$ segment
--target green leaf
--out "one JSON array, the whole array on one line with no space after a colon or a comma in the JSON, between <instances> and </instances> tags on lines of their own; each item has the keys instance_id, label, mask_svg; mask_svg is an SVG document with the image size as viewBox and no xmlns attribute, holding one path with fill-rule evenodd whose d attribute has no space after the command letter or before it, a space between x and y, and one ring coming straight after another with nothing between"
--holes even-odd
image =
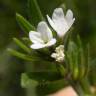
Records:
<instances>
[{"instance_id":1,"label":"green leaf","mask_svg":"<svg viewBox=\"0 0 96 96\"><path fill-rule=\"evenodd\" d=\"M79 50L79 78L80 78L84 77L85 73L85 70L87 66L85 66L87 62L85 62L86 60L85 61L86 58L84 54L84 51L81 47Z\"/></svg>"},{"instance_id":2,"label":"green leaf","mask_svg":"<svg viewBox=\"0 0 96 96\"><path fill-rule=\"evenodd\" d=\"M31 21L33 25L34 23L36 27L38 23L38 22L43 21L44 21L44 20L43 16L38 5L37 0L28 0L29 14L30 12L29 17L30 15L30 21Z\"/></svg>"},{"instance_id":3,"label":"green leaf","mask_svg":"<svg viewBox=\"0 0 96 96\"><path fill-rule=\"evenodd\" d=\"M27 55L24 54L12 49L8 48L7 51L8 49L8 53L9 51L11 55L12 53L12 55L22 59L24 60L33 61L34 61L34 59L32 60L32 58Z\"/></svg>"},{"instance_id":4,"label":"green leaf","mask_svg":"<svg viewBox=\"0 0 96 96\"><path fill-rule=\"evenodd\" d=\"M84 54L85 58L85 75L83 76L87 76L88 75L90 70L91 70L91 63L90 52L90 48L89 43L85 49L86 51L85 52L85 56ZM95 65L94 66L95 68Z\"/></svg>"},{"instance_id":5,"label":"green leaf","mask_svg":"<svg viewBox=\"0 0 96 96\"><path fill-rule=\"evenodd\" d=\"M61 80L57 80L52 82L42 82L37 88L37 92L38 96L46 96L46 95L54 93L63 88L69 85L69 84L68 80L64 79L59 79ZM39 93L39 94L38 95L38 93Z\"/></svg>"},{"instance_id":6,"label":"green leaf","mask_svg":"<svg viewBox=\"0 0 96 96\"><path fill-rule=\"evenodd\" d=\"M29 48L22 42L18 39L17 38L13 38L14 42L26 52L29 53L31 53L31 49Z\"/></svg>"},{"instance_id":7,"label":"green leaf","mask_svg":"<svg viewBox=\"0 0 96 96\"><path fill-rule=\"evenodd\" d=\"M57 62L56 66L58 67L56 67L58 71L59 72L61 77L67 76L66 75L67 71L62 64L58 64Z\"/></svg>"},{"instance_id":8,"label":"green leaf","mask_svg":"<svg viewBox=\"0 0 96 96\"><path fill-rule=\"evenodd\" d=\"M51 81L58 80L62 78L58 72L54 71L49 71L51 72L47 71L42 71L44 72L33 72L27 73L28 76L34 80L39 81Z\"/></svg>"},{"instance_id":9,"label":"green leaf","mask_svg":"<svg viewBox=\"0 0 96 96\"><path fill-rule=\"evenodd\" d=\"M29 31L34 30L35 30L35 27L30 24L24 17L17 13L16 14L16 19L23 31L27 33L27 35Z\"/></svg>"},{"instance_id":10,"label":"green leaf","mask_svg":"<svg viewBox=\"0 0 96 96\"><path fill-rule=\"evenodd\" d=\"M21 85L23 88L27 88L31 86L35 86L34 87L38 85L38 82L29 78L26 73L22 73L21 78Z\"/></svg>"},{"instance_id":11,"label":"green leaf","mask_svg":"<svg viewBox=\"0 0 96 96\"><path fill-rule=\"evenodd\" d=\"M85 52L82 45L82 43L79 35L77 36L78 51L79 53L78 53L79 62L78 63L79 63L79 78L83 78L86 74L85 73L88 73L86 72L88 68L88 56L87 56L88 54L86 54L86 56L85 56ZM85 49L86 51L89 51ZM87 52L88 53L88 52Z\"/></svg>"},{"instance_id":12,"label":"green leaf","mask_svg":"<svg viewBox=\"0 0 96 96\"><path fill-rule=\"evenodd\" d=\"M69 41L67 53L67 57L68 59L70 72L71 72L74 79L77 79L79 70L78 69L78 50L77 46L74 42L70 41Z\"/></svg>"}]
</instances>

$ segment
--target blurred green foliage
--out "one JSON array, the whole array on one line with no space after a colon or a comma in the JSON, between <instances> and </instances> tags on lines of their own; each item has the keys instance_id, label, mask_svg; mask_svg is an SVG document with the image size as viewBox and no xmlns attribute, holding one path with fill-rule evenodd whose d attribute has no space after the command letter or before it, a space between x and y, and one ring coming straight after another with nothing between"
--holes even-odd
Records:
<instances>
[{"instance_id":1,"label":"blurred green foliage","mask_svg":"<svg viewBox=\"0 0 96 96\"><path fill-rule=\"evenodd\" d=\"M35 20L38 19L34 17L36 17L36 13L34 11L34 14L31 14L32 16L29 15L29 18L28 16L29 12L28 7L27 0L0 0L0 96L24 96L25 94L25 90L21 88L20 81L21 72L22 74L26 69L27 71L31 70L32 67L29 67L33 65L32 64L25 62L17 58L10 56L6 49L9 47L15 48L17 49L16 45L14 44L12 39L13 37L17 37L19 38L26 35L21 30L16 21L16 12L17 12L24 16L26 19L33 18L30 22L31 23L32 23L36 26L37 21ZM96 7L96 0L83 0L82 2L78 0L41 0L37 0L44 17L47 15L45 14L49 14L51 15L54 9L55 8L61 6L66 7L66 9L65 10L69 8L73 10L74 15L76 19L74 26L73 32L73 37L76 38L76 35L79 33L82 39L83 45L89 43L90 47L90 53L93 66L94 65L96 62L95 58L96 56L96 11L95 13ZM92 81L96 82L96 77L92 76L93 80ZM95 71L94 67L93 67L94 71L92 69L91 72L93 72ZM30 96L29 94L26 95ZM63 2L64 4L64 5L62 4Z\"/></svg>"}]
</instances>

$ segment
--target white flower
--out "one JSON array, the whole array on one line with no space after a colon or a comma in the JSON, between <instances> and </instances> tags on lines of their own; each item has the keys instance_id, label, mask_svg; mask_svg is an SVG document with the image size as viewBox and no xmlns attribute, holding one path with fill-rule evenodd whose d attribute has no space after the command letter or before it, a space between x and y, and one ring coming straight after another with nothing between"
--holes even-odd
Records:
<instances>
[{"instance_id":1,"label":"white flower","mask_svg":"<svg viewBox=\"0 0 96 96\"><path fill-rule=\"evenodd\" d=\"M61 45L57 47L56 48L55 52L57 53L52 53L51 57L56 59L56 61L61 62L65 61L64 60L64 55L65 57L64 50L64 45Z\"/></svg>"},{"instance_id":2,"label":"white flower","mask_svg":"<svg viewBox=\"0 0 96 96\"><path fill-rule=\"evenodd\" d=\"M63 10L62 8L56 8L53 13L52 18L52 20L47 14L47 18L50 24L57 33L59 37L63 37L65 34L70 28L74 22L75 20L75 18L73 18L73 12L69 9L66 14L66 16L64 15Z\"/></svg>"},{"instance_id":3,"label":"white flower","mask_svg":"<svg viewBox=\"0 0 96 96\"><path fill-rule=\"evenodd\" d=\"M30 31L29 33L29 37L33 44L30 46L32 49L38 49L51 46L55 44L56 43L56 39L54 38L53 37L52 33L47 24L45 24L47 23L43 21L39 23L37 27L37 32L34 31Z\"/></svg>"}]
</instances>

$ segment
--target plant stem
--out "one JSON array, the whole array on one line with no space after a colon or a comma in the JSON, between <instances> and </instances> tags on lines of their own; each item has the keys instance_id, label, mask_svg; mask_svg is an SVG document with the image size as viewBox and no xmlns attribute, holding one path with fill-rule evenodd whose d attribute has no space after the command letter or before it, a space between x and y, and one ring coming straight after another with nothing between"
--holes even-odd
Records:
<instances>
[{"instance_id":1,"label":"plant stem","mask_svg":"<svg viewBox=\"0 0 96 96\"><path fill-rule=\"evenodd\" d=\"M95 96L92 93L90 89L90 87L91 87L90 84L87 78L84 78L81 80L80 81L79 80L74 82L74 83L72 79L70 82L73 87L76 91L78 95L78 96ZM79 82L78 82L79 81Z\"/></svg>"},{"instance_id":2,"label":"plant stem","mask_svg":"<svg viewBox=\"0 0 96 96\"><path fill-rule=\"evenodd\" d=\"M81 80L80 83L82 87L82 88L86 94L90 94L92 96L92 94L90 88L91 87L89 82L87 78L85 78Z\"/></svg>"},{"instance_id":3,"label":"plant stem","mask_svg":"<svg viewBox=\"0 0 96 96\"><path fill-rule=\"evenodd\" d=\"M85 93L84 92L82 89L81 85L79 83L77 84L76 84L74 89L75 89L78 95L79 96L84 96Z\"/></svg>"}]
</instances>

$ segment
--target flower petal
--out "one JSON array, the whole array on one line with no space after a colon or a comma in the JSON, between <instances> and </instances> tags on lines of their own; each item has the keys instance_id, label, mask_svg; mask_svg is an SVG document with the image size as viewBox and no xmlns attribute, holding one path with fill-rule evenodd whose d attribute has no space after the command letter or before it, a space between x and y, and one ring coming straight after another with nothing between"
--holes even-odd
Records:
<instances>
[{"instance_id":1,"label":"flower petal","mask_svg":"<svg viewBox=\"0 0 96 96\"><path fill-rule=\"evenodd\" d=\"M56 31L57 27L56 28L55 24L49 16L47 14L47 17L48 21L52 28Z\"/></svg>"},{"instance_id":2,"label":"flower petal","mask_svg":"<svg viewBox=\"0 0 96 96\"><path fill-rule=\"evenodd\" d=\"M73 18L73 12L69 9L66 14L65 18L70 22L70 20L74 19Z\"/></svg>"},{"instance_id":3,"label":"flower petal","mask_svg":"<svg viewBox=\"0 0 96 96\"><path fill-rule=\"evenodd\" d=\"M46 42L47 42L53 38L52 32L51 31L46 23L46 22L43 21L39 23L37 29L38 33L39 31L41 35L43 40Z\"/></svg>"},{"instance_id":4,"label":"flower petal","mask_svg":"<svg viewBox=\"0 0 96 96\"><path fill-rule=\"evenodd\" d=\"M56 43L56 39L54 38L52 39L46 44L39 44L41 43L32 44L30 47L33 49L41 49L42 48L51 46L55 44Z\"/></svg>"},{"instance_id":5,"label":"flower petal","mask_svg":"<svg viewBox=\"0 0 96 96\"><path fill-rule=\"evenodd\" d=\"M75 20L75 18L73 18L69 23L69 28L72 26Z\"/></svg>"},{"instance_id":6,"label":"flower petal","mask_svg":"<svg viewBox=\"0 0 96 96\"><path fill-rule=\"evenodd\" d=\"M33 49L40 49L45 47L45 45L43 44L36 43L38 44L32 44L30 47Z\"/></svg>"},{"instance_id":7,"label":"flower petal","mask_svg":"<svg viewBox=\"0 0 96 96\"><path fill-rule=\"evenodd\" d=\"M47 47L50 46L54 45L56 43L56 39L54 38L50 40L46 45Z\"/></svg>"},{"instance_id":8,"label":"flower petal","mask_svg":"<svg viewBox=\"0 0 96 96\"><path fill-rule=\"evenodd\" d=\"M57 56L57 54L56 53L52 53L51 56L52 58L56 58Z\"/></svg>"},{"instance_id":9,"label":"flower petal","mask_svg":"<svg viewBox=\"0 0 96 96\"><path fill-rule=\"evenodd\" d=\"M65 17L67 22L70 27L71 27L75 20L75 18L73 18L73 12L69 9L67 12Z\"/></svg>"},{"instance_id":10,"label":"flower petal","mask_svg":"<svg viewBox=\"0 0 96 96\"><path fill-rule=\"evenodd\" d=\"M35 43L44 43L42 39L41 38L41 34L37 32L33 31L30 31L29 33L29 37L32 42Z\"/></svg>"},{"instance_id":11,"label":"flower petal","mask_svg":"<svg viewBox=\"0 0 96 96\"><path fill-rule=\"evenodd\" d=\"M56 8L53 13L52 18L53 21L55 17L56 20L57 19L64 18L64 13L62 8Z\"/></svg>"},{"instance_id":12,"label":"flower petal","mask_svg":"<svg viewBox=\"0 0 96 96\"><path fill-rule=\"evenodd\" d=\"M68 30L68 25L64 16L63 9L61 8L56 8L53 13L52 18L53 21L56 27L55 29L57 33L60 37L64 36L65 34Z\"/></svg>"}]
</instances>

